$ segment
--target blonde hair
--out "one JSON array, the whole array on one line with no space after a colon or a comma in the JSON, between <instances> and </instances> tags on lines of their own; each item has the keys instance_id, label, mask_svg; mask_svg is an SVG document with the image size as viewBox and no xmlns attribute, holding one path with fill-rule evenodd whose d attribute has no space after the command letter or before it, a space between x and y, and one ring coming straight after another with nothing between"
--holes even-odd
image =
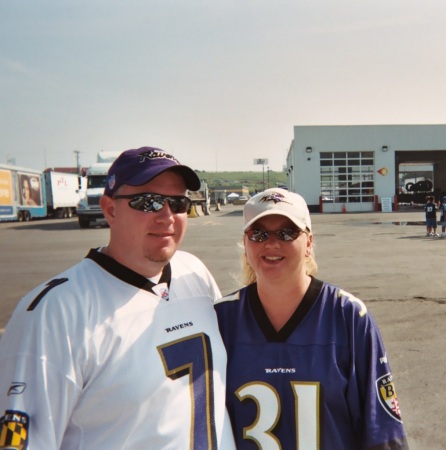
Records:
<instances>
[{"instance_id":1,"label":"blonde hair","mask_svg":"<svg viewBox=\"0 0 446 450\"><path fill-rule=\"evenodd\" d=\"M241 283L246 286L251 284L257 281L256 274L246 258L246 254L244 250L244 246L243 241L239 245L241 252L240 258L241 266L242 271L240 275ZM307 275L314 276L317 274L318 268L315 258L314 248L315 244L313 239L313 242L310 253L309 255L305 257L306 273ZM312 233L308 232L306 233L309 235Z\"/></svg>"}]
</instances>

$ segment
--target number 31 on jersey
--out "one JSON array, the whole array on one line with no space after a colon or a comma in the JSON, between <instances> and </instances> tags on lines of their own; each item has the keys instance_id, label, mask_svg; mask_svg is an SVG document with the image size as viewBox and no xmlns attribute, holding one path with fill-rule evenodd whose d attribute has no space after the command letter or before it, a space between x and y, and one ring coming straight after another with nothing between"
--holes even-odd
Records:
<instances>
[{"instance_id":1,"label":"number 31 on jersey","mask_svg":"<svg viewBox=\"0 0 446 450\"><path fill-rule=\"evenodd\" d=\"M285 449L273 432L274 428L278 422L281 414L292 414L292 411L282 411L280 398L276 389L268 383L262 382L250 382L240 387L235 393L241 402L249 398L257 404L257 417L253 424L244 428L244 439L251 439L258 445L259 449L278 450ZM295 424L297 449L316 450L320 449L319 424L320 413L319 406L320 386L318 382L290 382L290 395L294 395L295 413Z\"/></svg>"}]
</instances>

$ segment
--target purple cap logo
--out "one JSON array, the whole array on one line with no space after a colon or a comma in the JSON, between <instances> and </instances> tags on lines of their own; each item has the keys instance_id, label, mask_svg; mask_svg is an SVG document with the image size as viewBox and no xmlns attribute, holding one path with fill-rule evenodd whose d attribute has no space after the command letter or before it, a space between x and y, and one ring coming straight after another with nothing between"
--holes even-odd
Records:
<instances>
[{"instance_id":1,"label":"purple cap logo","mask_svg":"<svg viewBox=\"0 0 446 450\"><path fill-rule=\"evenodd\" d=\"M276 204L280 202L291 204L285 200L285 196L277 192L275 192L271 194L263 197L259 200L259 204L261 201L262 203L272 201Z\"/></svg>"},{"instance_id":2,"label":"purple cap logo","mask_svg":"<svg viewBox=\"0 0 446 450\"><path fill-rule=\"evenodd\" d=\"M151 151L147 151L140 154L140 161L138 162L142 163L146 161L147 160L152 160L160 158L167 159L172 161L179 165L180 164L178 160L174 157L171 155L159 150L149 150Z\"/></svg>"}]
</instances>

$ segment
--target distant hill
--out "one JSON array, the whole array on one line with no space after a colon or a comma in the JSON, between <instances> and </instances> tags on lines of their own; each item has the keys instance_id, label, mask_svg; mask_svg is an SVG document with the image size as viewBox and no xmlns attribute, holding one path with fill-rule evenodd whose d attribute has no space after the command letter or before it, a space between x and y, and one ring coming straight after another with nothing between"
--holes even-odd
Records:
<instances>
[{"instance_id":1,"label":"distant hill","mask_svg":"<svg viewBox=\"0 0 446 450\"><path fill-rule=\"evenodd\" d=\"M285 172L264 171L266 173L256 171L238 172L213 172L196 170L196 172L202 181L207 181L209 189L221 187L239 187L244 186L248 187L251 194L258 190L258 191L263 190L263 180L264 182L264 188L277 186L280 185L287 185L287 176Z\"/></svg>"}]
</instances>

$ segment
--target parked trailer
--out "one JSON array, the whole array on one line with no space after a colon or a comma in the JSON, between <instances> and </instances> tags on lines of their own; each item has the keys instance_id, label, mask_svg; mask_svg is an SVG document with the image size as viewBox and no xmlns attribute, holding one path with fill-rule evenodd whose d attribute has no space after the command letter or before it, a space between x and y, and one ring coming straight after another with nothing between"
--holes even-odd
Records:
<instances>
[{"instance_id":1,"label":"parked trailer","mask_svg":"<svg viewBox=\"0 0 446 450\"><path fill-rule=\"evenodd\" d=\"M66 173L51 171L46 171L44 172L47 203L47 209L48 215L58 218L69 218L75 215L77 206L81 199L85 194L84 192L85 188L82 176L72 173Z\"/></svg>"},{"instance_id":2,"label":"parked trailer","mask_svg":"<svg viewBox=\"0 0 446 450\"><path fill-rule=\"evenodd\" d=\"M0 164L0 221L28 221L34 218L44 218L47 216L46 193L43 172L18 166L6 165Z\"/></svg>"}]
</instances>

